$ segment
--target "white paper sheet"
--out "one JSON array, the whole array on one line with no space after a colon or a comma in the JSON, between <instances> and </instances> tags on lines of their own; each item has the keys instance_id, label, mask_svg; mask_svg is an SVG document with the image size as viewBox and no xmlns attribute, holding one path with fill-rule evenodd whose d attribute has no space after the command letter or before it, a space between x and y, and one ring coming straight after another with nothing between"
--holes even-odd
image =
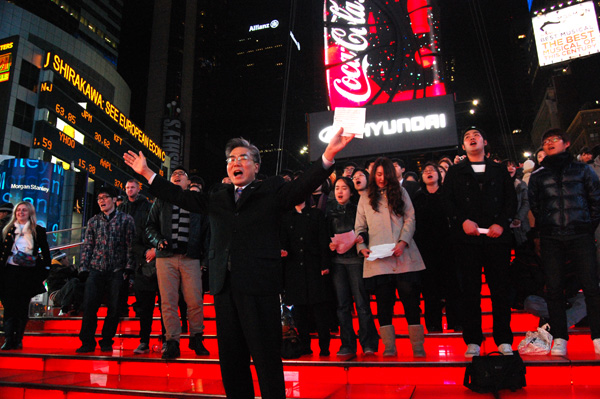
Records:
<instances>
[{"instance_id":1,"label":"white paper sheet","mask_svg":"<svg viewBox=\"0 0 600 399\"><path fill-rule=\"evenodd\" d=\"M354 231L352 229L351 231L344 233L339 234L335 234L332 238L332 242L337 245L336 250L337 254L342 254L346 252L355 245L356 236Z\"/></svg>"},{"instance_id":2,"label":"white paper sheet","mask_svg":"<svg viewBox=\"0 0 600 399\"><path fill-rule=\"evenodd\" d=\"M487 235L489 231L489 229L485 228L478 228L478 233L479 231L480 235Z\"/></svg>"},{"instance_id":3,"label":"white paper sheet","mask_svg":"<svg viewBox=\"0 0 600 399\"><path fill-rule=\"evenodd\" d=\"M382 245L377 245L370 247L371 253L367 259L369 261L374 261L372 260L388 257L393 255L393 250L396 245L397 244L380 244Z\"/></svg>"},{"instance_id":4,"label":"white paper sheet","mask_svg":"<svg viewBox=\"0 0 600 399\"><path fill-rule=\"evenodd\" d=\"M363 138L364 129L366 118L366 108L357 108L337 107L334 112L334 120L332 130L333 132L337 132L342 126L344 130L343 135L345 136L352 135L356 138Z\"/></svg>"}]
</instances>

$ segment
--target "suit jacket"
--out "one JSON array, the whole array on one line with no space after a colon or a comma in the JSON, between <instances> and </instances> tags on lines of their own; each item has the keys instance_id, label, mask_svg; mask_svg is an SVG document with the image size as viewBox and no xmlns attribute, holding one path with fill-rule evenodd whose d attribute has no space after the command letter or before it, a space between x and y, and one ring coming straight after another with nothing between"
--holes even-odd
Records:
<instances>
[{"instance_id":1,"label":"suit jacket","mask_svg":"<svg viewBox=\"0 0 600 399\"><path fill-rule=\"evenodd\" d=\"M208 213L211 232L208 259L210 289L213 294L218 294L224 287L229 267L231 285L233 289L252 295L268 295L280 293L283 287L283 276L281 264L280 221L283 214L305 200L330 174L332 168L325 170L319 160L297 180L287 183L279 176L269 178L263 181L255 181L246 187L237 202L234 201L234 187L230 184L224 185L213 191L207 196L197 192L185 191L157 175L150 186L151 192L159 198L193 212Z\"/></svg>"},{"instance_id":2,"label":"suit jacket","mask_svg":"<svg viewBox=\"0 0 600 399\"><path fill-rule=\"evenodd\" d=\"M480 187L470 161L468 160L450 167L447 174L442 187L442 195L444 208L449 219L454 238L463 243L480 243L482 239L487 239L487 236L469 236L465 234L461 224L468 219L474 221L481 228L488 228L495 223L504 228L502 236L492 239L498 242L511 243L510 224L517 210L517 198L513 182L505 166L493 162L486 159L483 185Z\"/></svg>"}]
</instances>

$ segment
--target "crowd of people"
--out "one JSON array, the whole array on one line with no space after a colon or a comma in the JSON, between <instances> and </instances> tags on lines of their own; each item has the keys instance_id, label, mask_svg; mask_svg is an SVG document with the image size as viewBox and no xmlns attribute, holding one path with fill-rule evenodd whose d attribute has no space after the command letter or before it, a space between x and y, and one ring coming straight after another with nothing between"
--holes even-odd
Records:
<instances>
[{"instance_id":1,"label":"crowd of people","mask_svg":"<svg viewBox=\"0 0 600 399\"><path fill-rule=\"evenodd\" d=\"M97 311L103 300L108 309L99 344L101 351L112 351L113 338L126 301L128 282L134 280L135 309L140 321L140 342L135 354L149 353L153 310L158 297L164 338L162 357L169 360L180 356L180 338L189 321L189 347L199 356L210 355L203 343L203 300L207 278L215 303L218 346L223 381L228 397L254 397L249 363L253 358L263 398L284 398L280 311L282 304L292 306L303 354L312 354L310 332L317 331L320 356L330 356L330 330L339 328L341 343L337 356L346 360L357 356L359 343L365 357L378 353L380 337L384 356L397 356L394 310L397 297L403 305L413 357L425 357L425 332L462 331L467 357L478 356L483 339L481 301L482 269L491 294L494 340L501 354L513 355L511 308L522 307L550 323L555 340L552 355L567 355L568 328L587 315L595 352L600 354L600 294L596 240L600 218L600 165L600 150L596 157L576 159L569 153L570 140L566 132L555 128L546 132L532 161L499 160L487 155L485 133L476 127L463 131L461 145L465 155L426 163L418 175L407 170L402 160L382 157L368 161L363 168L350 161L335 175L334 158L352 138L336 132L320 160L302 173L286 172L279 176L259 178L260 151L245 139L231 139L226 148L227 181L207 191L203 181L180 167L174 169L168 182L149 169L142 154L125 153L125 162L148 181L155 200L152 204L139 195L140 182L128 180L125 197L117 207L118 193L108 186L96 191L100 213L88 221L77 278L84 287L79 353L96 351ZM29 298L40 292L51 261L44 229L36 225L35 212L28 202L20 202L9 215L2 230L0 297L5 307L5 349L21 349ZM378 330L371 309L371 295L375 299ZM353 323L353 313L358 317L358 336ZM422 323L421 296L425 304Z\"/></svg>"}]
</instances>

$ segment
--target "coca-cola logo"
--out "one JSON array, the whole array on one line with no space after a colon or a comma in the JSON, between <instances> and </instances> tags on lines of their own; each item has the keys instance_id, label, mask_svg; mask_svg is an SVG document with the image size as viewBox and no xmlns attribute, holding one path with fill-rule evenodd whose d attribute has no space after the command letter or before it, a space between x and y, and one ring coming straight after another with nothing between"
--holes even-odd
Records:
<instances>
[{"instance_id":1,"label":"coca-cola logo","mask_svg":"<svg viewBox=\"0 0 600 399\"><path fill-rule=\"evenodd\" d=\"M342 5L334 0L330 0L325 3L327 28L325 34L327 78L331 103L335 106L360 106L366 104L372 96L373 91L372 84L367 75L369 63L368 54L363 54L369 47L365 8L363 4L365 0L347 1Z\"/></svg>"}]
</instances>

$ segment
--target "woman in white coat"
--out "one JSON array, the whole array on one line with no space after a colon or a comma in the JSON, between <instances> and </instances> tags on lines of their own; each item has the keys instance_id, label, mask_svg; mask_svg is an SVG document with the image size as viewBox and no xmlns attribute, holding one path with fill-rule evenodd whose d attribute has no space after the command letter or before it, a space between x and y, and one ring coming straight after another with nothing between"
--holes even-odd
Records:
<instances>
[{"instance_id":1,"label":"woman in white coat","mask_svg":"<svg viewBox=\"0 0 600 399\"><path fill-rule=\"evenodd\" d=\"M425 269L425 265L413 238L415 227L414 208L407 193L400 185L392 162L386 158L378 158L373 167L374 172L371 176L368 186L368 196L362 196L359 200L355 225L355 234L368 233L368 242L358 244L357 249L365 258L363 272L366 287L375 293L377 305L377 313L380 326L380 334L385 347L384 356L393 356L397 354L395 343L395 331L392 321L396 290L403 305L407 322L414 356L425 357L424 345L424 330L420 322L421 271ZM384 244L394 244L392 255L374 260L368 260L372 247Z\"/></svg>"}]
</instances>

